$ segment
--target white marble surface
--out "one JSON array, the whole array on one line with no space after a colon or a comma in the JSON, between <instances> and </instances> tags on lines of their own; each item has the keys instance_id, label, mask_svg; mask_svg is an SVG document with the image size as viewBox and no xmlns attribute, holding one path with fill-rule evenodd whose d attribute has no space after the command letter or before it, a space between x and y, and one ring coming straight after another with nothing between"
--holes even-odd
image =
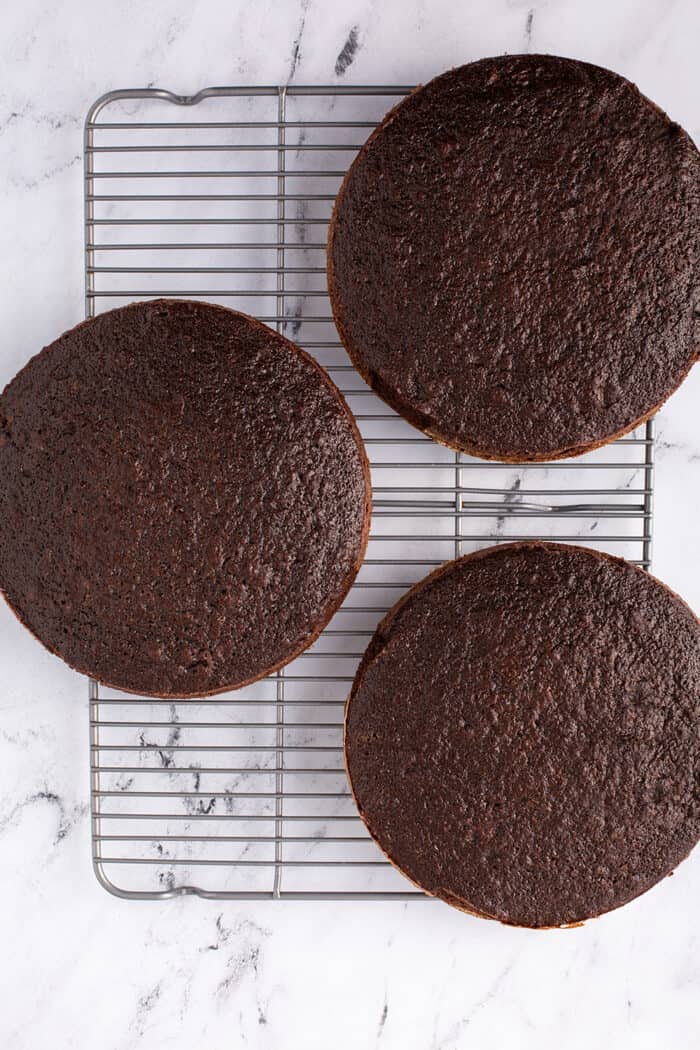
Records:
<instances>
[{"instance_id":1,"label":"white marble surface","mask_svg":"<svg viewBox=\"0 0 700 1050\"><path fill-rule=\"evenodd\" d=\"M541 933L514 930L462 916L439 904L216 903L190 899L158 903L130 903L111 898L95 881L89 862L86 701L83 682L32 640L0 604L0 891L0 1045L6 1050L206 1046L354 1050L358 1047L410 1048L601 1047L636 1050L700 1047L700 851L654 891L621 910L576 930ZM28 0L4 6L0 23L0 222L1 384L36 350L82 317L81 125L93 98L112 87L156 85L187 94L211 83L407 83L423 80L451 65L502 51L541 50L589 59L626 74L700 140L700 96L697 73L700 9L694 0L508 0L345 0L344 4L310 0L123 0ZM699 369L659 416L655 571L700 609L697 521L700 516L700 442L695 405L700 394Z\"/></svg>"}]
</instances>

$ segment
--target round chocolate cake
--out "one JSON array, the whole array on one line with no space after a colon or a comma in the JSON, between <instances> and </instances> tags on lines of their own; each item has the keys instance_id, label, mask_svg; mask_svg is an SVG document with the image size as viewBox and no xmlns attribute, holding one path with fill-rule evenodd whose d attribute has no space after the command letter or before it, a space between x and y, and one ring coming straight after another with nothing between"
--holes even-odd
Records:
<instances>
[{"instance_id":1,"label":"round chocolate cake","mask_svg":"<svg viewBox=\"0 0 700 1050\"><path fill-rule=\"evenodd\" d=\"M357 156L341 188L331 222L328 247L328 284L337 329L355 365L374 390L407 420L441 442L472 455L508 461L547 460L580 454L627 432L653 414L685 377L700 350L700 154L687 134L625 79L607 70L578 61L550 56L524 55L488 59L454 69L415 91L386 117Z\"/></svg>"},{"instance_id":2,"label":"round chocolate cake","mask_svg":"<svg viewBox=\"0 0 700 1050\"><path fill-rule=\"evenodd\" d=\"M490 548L448 564L414 587L382 621L358 669L346 711L345 756L353 793L368 830L393 863L418 886L465 911L513 925L544 927L573 924L619 906L653 886L686 856L700 837L700 623L680 598L642 570L622 560L579 547L534 542Z\"/></svg>"},{"instance_id":3,"label":"round chocolate cake","mask_svg":"<svg viewBox=\"0 0 700 1050\"><path fill-rule=\"evenodd\" d=\"M340 393L320 367L299 348L253 319L228 309L197 302L161 300L132 305L106 313L71 330L31 359L0 396L0 588L22 622L52 651L78 669L113 687L146 694L175 697L207 694L250 683L288 662L315 639L347 593L361 562L367 540L371 502L368 466L356 425Z\"/></svg>"}]
</instances>

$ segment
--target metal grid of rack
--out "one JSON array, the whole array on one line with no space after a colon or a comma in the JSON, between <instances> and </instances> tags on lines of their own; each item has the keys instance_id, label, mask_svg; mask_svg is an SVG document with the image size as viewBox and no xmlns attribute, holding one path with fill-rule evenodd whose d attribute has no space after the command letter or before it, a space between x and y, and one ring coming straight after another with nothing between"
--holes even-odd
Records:
<instances>
[{"instance_id":1,"label":"metal grid of rack","mask_svg":"<svg viewBox=\"0 0 700 1050\"><path fill-rule=\"evenodd\" d=\"M343 390L363 434L372 467L375 507L367 557L349 596L315 646L275 676L244 690L203 700L171 701L137 698L89 684L93 861L98 878L115 895L144 899L194 893L200 896L321 899L409 899L423 896L393 870L366 835L349 794L342 759L343 706L357 662L379 619L404 590L441 562L488 544L541 536L611 551L649 568L652 537L653 423L603 449L572 461L518 465L481 462L439 446L409 426L374 396L349 363L333 327L325 287L325 238L332 202L350 161L383 114L411 89L400 87L211 88L189 98L154 89L117 91L103 97L90 109L85 128L85 259L87 316L133 300L162 296L199 298L234 306L276 327L316 356Z\"/></svg>"}]
</instances>

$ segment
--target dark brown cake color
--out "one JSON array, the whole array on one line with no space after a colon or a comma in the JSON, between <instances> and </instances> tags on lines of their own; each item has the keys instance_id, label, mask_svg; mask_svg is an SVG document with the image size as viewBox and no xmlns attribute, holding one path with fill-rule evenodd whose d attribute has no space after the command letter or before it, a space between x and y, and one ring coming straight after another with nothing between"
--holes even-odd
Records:
<instances>
[{"instance_id":1,"label":"dark brown cake color","mask_svg":"<svg viewBox=\"0 0 700 1050\"><path fill-rule=\"evenodd\" d=\"M700 623L677 595L640 569L624 561L583 548L545 543L496 546L448 564L410 590L381 623L358 669L346 711L345 753L353 793L368 830L392 862L418 886L463 910L518 926L545 927L574 924L624 904L669 874L700 838Z\"/></svg>"},{"instance_id":2,"label":"dark brown cake color","mask_svg":"<svg viewBox=\"0 0 700 1050\"><path fill-rule=\"evenodd\" d=\"M625 79L605 69L554 56L523 55L488 59L454 69L415 91L386 117L357 156L339 192L327 244L329 290L337 329L356 367L374 390L405 418L437 440L469 454L507 461L545 460L577 455L621 435L651 416L683 380L700 350L700 154L687 134Z\"/></svg>"},{"instance_id":3,"label":"dark brown cake color","mask_svg":"<svg viewBox=\"0 0 700 1050\"><path fill-rule=\"evenodd\" d=\"M51 651L102 682L133 692L173 697L212 693L252 682L289 661L314 640L345 596L360 565L369 531L370 493L367 462L353 418L338 390L319 366L299 348L248 316L204 303L162 300L130 305L99 316L72 329L32 359L0 396L0 587L17 616Z\"/></svg>"}]
</instances>

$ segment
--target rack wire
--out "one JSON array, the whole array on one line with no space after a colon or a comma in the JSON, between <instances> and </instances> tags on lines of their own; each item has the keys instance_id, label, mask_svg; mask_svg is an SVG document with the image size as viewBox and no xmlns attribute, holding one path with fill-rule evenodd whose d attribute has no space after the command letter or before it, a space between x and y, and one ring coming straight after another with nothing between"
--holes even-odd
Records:
<instances>
[{"instance_id":1,"label":"rack wire","mask_svg":"<svg viewBox=\"0 0 700 1050\"><path fill-rule=\"evenodd\" d=\"M114 895L143 899L188 894L220 898L353 899L411 899L423 896L394 871L370 840L354 808L343 769L342 709L359 658L379 619L405 589L443 561L489 544L541 536L619 553L648 569L651 560L654 436L653 421L610 446L574 460L520 465L489 463L451 452L418 433L374 396L351 365L333 327L325 286L325 233L335 194L351 159L385 112L411 89L407 87L300 87L211 88L189 97L154 89L114 91L98 99L85 124L85 315L130 302L160 296L199 298L234 306L257 316L302 345L328 369L355 413L371 462L375 504L367 558L346 601L312 649L272 677L247 689L202 700L174 701L137 698L89 684L92 848L96 877Z\"/></svg>"}]
</instances>

